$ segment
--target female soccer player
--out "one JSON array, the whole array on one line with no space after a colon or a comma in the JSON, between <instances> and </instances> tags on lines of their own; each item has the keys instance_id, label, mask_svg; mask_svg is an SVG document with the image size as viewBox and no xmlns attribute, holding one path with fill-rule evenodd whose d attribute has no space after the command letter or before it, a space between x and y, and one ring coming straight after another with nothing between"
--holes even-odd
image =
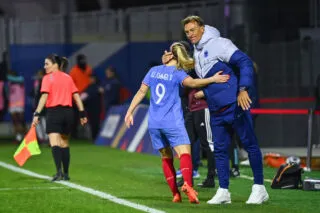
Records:
<instances>
[{"instance_id":1,"label":"female soccer player","mask_svg":"<svg viewBox=\"0 0 320 213\"><path fill-rule=\"evenodd\" d=\"M51 181L62 180L60 179L70 180L68 170L69 170L70 154L68 138L72 128L73 117L72 98L73 98L80 112L80 123L83 125L87 123L87 119L85 113L84 108L76 87L71 77L67 74L59 70L66 68L67 60L56 55L49 55L45 60L45 66L46 74L43 79L41 87L41 92L42 94L34 114L33 125L37 125L39 122L39 116L45 105L46 107L46 124L47 122L46 131L48 134L54 160L57 172ZM63 164L63 174L61 168L61 164Z\"/></svg>"},{"instance_id":2,"label":"female soccer player","mask_svg":"<svg viewBox=\"0 0 320 213\"><path fill-rule=\"evenodd\" d=\"M144 98L150 87L151 93L148 127L152 142L153 148L159 150L162 158L162 166L165 177L170 188L173 194L173 202L181 202L181 196L176 184L176 175L173 163L173 156L171 146L175 149L180 159L180 169L185 182L182 187L182 191L187 195L191 203L200 203L197 197L197 193L192 187L192 163L190 153L190 143L188 135L185 128L180 98L179 97L179 85L195 88L205 86L211 83L220 83L228 81L229 75L221 75L222 71L211 77L206 79L194 79L187 75L183 70L189 70L194 68L194 63L193 59L189 57L185 48L181 43L176 42L171 45L171 50L174 56L167 64L153 67L149 71L145 77L139 90L133 99L125 117L125 121L127 126L133 125L133 112L136 107Z\"/></svg>"}]
</instances>

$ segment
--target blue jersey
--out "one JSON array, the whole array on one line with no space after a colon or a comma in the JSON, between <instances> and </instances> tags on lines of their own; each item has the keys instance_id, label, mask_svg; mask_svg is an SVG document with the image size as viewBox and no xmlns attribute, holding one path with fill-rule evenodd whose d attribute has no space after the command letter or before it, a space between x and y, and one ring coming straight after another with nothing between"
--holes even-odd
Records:
<instances>
[{"instance_id":1,"label":"blue jersey","mask_svg":"<svg viewBox=\"0 0 320 213\"><path fill-rule=\"evenodd\" d=\"M148 121L149 128L171 128L184 127L184 121L180 98L179 95L179 88L185 78L189 77L183 70L179 70L174 66L159 65L151 68L143 80L143 84L149 86L151 93L149 112L149 123Z\"/></svg>"}]
</instances>

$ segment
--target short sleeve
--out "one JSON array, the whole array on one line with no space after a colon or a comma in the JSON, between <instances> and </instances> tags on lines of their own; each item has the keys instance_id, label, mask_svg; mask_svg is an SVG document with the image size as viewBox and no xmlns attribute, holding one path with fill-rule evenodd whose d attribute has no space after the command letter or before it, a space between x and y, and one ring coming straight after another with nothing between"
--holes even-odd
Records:
<instances>
[{"instance_id":1,"label":"short sleeve","mask_svg":"<svg viewBox=\"0 0 320 213\"><path fill-rule=\"evenodd\" d=\"M48 74L44 76L41 84L41 93L50 93L51 89L51 87L50 74Z\"/></svg>"},{"instance_id":2,"label":"short sleeve","mask_svg":"<svg viewBox=\"0 0 320 213\"><path fill-rule=\"evenodd\" d=\"M146 76L144 78L142 82L144 84L150 87L150 82L151 84L150 79L151 81L150 76L152 74L150 74L152 71L152 69L150 69Z\"/></svg>"},{"instance_id":3,"label":"short sleeve","mask_svg":"<svg viewBox=\"0 0 320 213\"><path fill-rule=\"evenodd\" d=\"M188 77L190 76L184 71L176 71L177 82L182 86L183 86L183 81Z\"/></svg>"},{"instance_id":4,"label":"short sleeve","mask_svg":"<svg viewBox=\"0 0 320 213\"><path fill-rule=\"evenodd\" d=\"M79 92L78 91L78 89L75 85L74 80L73 82L72 78L70 78L71 80L71 88L72 94L75 93Z\"/></svg>"}]
</instances>

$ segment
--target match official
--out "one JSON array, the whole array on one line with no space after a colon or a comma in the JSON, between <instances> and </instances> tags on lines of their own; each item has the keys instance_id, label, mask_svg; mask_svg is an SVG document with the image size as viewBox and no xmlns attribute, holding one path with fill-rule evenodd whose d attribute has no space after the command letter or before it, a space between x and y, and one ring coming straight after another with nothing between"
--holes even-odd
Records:
<instances>
[{"instance_id":1,"label":"match official","mask_svg":"<svg viewBox=\"0 0 320 213\"><path fill-rule=\"evenodd\" d=\"M41 87L41 92L42 94L35 112L32 124L36 126L39 122L39 116L44 107L46 107L46 131L48 134L54 160L57 172L51 181L62 180L69 180L69 165L70 161L69 136L71 132L74 119L74 115L72 107L72 98L73 98L80 112L80 121L81 125L87 124L87 120L82 102L78 93L78 90L70 76L62 71L66 68L68 62L66 58L62 58L57 55L53 54L46 57L44 67L46 71L46 74L43 79ZM63 164L63 174L61 169Z\"/></svg>"}]
</instances>

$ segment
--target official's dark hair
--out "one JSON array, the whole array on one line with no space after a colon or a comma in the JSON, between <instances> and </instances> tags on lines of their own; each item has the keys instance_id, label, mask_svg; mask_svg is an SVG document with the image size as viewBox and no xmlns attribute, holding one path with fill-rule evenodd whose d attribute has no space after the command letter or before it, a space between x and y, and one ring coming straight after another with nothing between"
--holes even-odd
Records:
<instances>
[{"instance_id":1,"label":"official's dark hair","mask_svg":"<svg viewBox=\"0 0 320 213\"><path fill-rule=\"evenodd\" d=\"M68 59L65 57L61 57L61 64L59 68L61 69L59 70L66 72L69 64Z\"/></svg>"},{"instance_id":2,"label":"official's dark hair","mask_svg":"<svg viewBox=\"0 0 320 213\"><path fill-rule=\"evenodd\" d=\"M63 71L66 71L66 69L68 65L68 61L66 57L61 57L55 54L52 54L46 57L46 59L50 60L53 64L57 64L59 69Z\"/></svg>"}]
</instances>

